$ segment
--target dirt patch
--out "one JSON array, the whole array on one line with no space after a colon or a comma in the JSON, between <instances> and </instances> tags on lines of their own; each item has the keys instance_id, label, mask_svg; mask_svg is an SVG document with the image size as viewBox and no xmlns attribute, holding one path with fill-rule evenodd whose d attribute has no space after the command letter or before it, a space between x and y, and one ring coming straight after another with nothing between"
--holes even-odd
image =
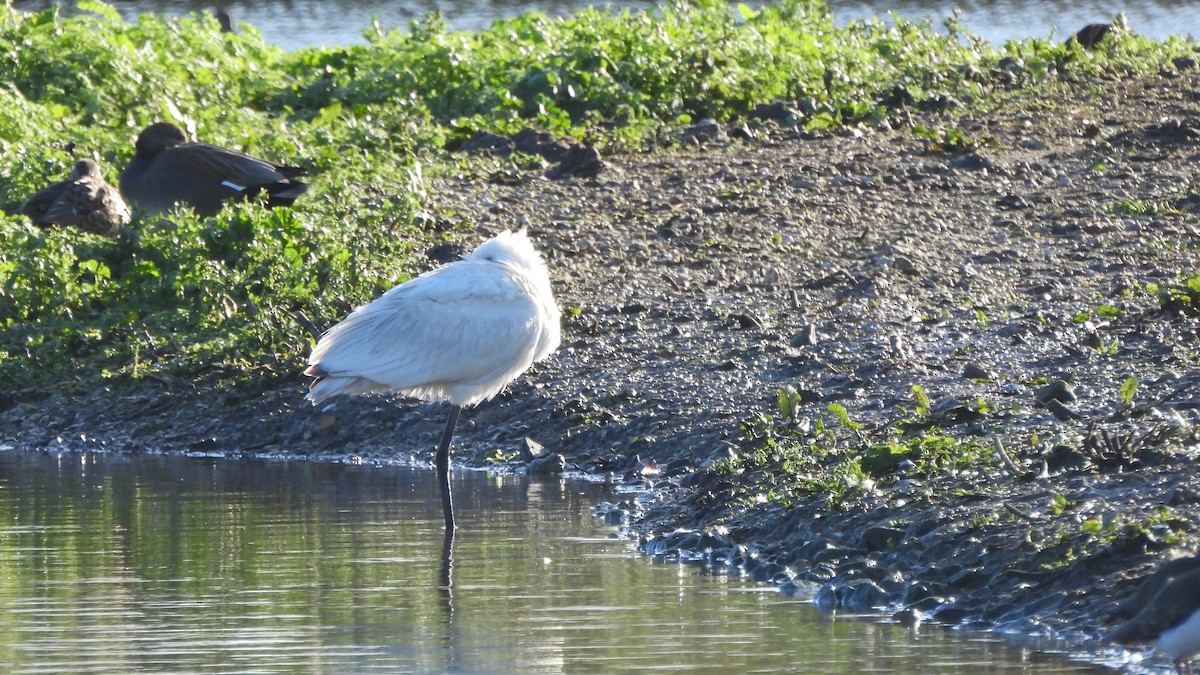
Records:
<instances>
[{"instance_id":1,"label":"dirt patch","mask_svg":"<svg viewBox=\"0 0 1200 675\"><path fill-rule=\"evenodd\" d=\"M464 416L456 443L457 460L478 466L499 455L521 459L527 436L563 457L566 467L648 485L653 497L608 508L651 553L740 566L752 575L796 591L815 583L818 601L831 606L890 607L904 620L924 619L1088 642L1101 636L1103 619L1158 563L1197 551L1200 480L1195 477L1200 399L1200 320L1159 302L1156 292L1200 271L1194 179L1200 154L1200 78L1189 71L1136 80L1064 83L1033 104L984 115L902 112L886 127L813 137L767 121L697 126L678 135L678 145L632 156L588 157L588 178L553 179L553 166L437 178L429 205L451 223L478 225L465 247L500 229L526 226L547 258L565 319L563 347L499 397ZM248 402L145 386L132 396L99 391L84 400L8 401L0 417L0 436L16 445L263 454L347 454L427 461L447 412L441 406L345 399L315 410L304 402L299 363L295 382ZM726 497L727 487L703 467L749 447L743 423L760 413L776 413L776 391L790 386L800 395L799 416L822 417L835 402L869 434L880 434L911 414L914 384L928 395L931 424L948 436L1002 441L1009 457L933 479L902 478L883 488L865 487L835 506L826 500L757 508ZM1131 401L1120 389L1133 376L1138 385Z\"/></svg>"}]
</instances>

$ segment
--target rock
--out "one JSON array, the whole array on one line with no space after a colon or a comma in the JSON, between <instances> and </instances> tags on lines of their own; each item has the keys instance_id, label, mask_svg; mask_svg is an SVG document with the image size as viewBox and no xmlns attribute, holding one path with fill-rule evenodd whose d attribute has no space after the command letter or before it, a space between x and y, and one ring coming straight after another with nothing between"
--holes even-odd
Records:
<instances>
[{"instance_id":1,"label":"rock","mask_svg":"<svg viewBox=\"0 0 1200 675\"><path fill-rule=\"evenodd\" d=\"M856 579L843 584L831 584L823 586L817 593L814 599L816 605L826 610L841 609L852 611L865 611L872 610L885 606L888 602L888 594L873 581L868 579Z\"/></svg>"},{"instance_id":2,"label":"rock","mask_svg":"<svg viewBox=\"0 0 1200 675\"><path fill-rule=\"evenodd\" d=\"M335 415L328 414L324 414L319 416L316 422L304 431L303 436L304 440L309 440L313 438L331 434L336 425L337 419Z\"/></svg>"},{"instance_id":3,"label":"rock","mask_svg":"<svg viewBox=\"0 0 1200 675\"><path fill-rule=\"evenodd\" d=\"M1076 401L1077 399L1074 389L1069 383L1061 379L1056 379L1036 391L1036 400L1040 403L1044 405L1051 401L1057 401L1063 403L1068 403Z\"/></svg>"},{"instance_id":4,"label":"rock","mask_svg":"<svg viewBox=\"0 0 1200 675\"><path fill-rule=\"evenodd\" d=\"M756 104L750 115L751 119L770 120L788 126L795 126L801 117L801 112L792 108L782 101L774 101L770 103L762 103Z\"/></svg>"},{"instance_id":5,"label":"rock","mask_svg":"<svg viewBox=\"0 0 1200 675\"><path fill-rule=\"evenodd\" d=\"M564 456L558 453L549 453L531 461L526 468L527 475L539 477L559 475L566 469L566 461Z\"/></svg>"},{"instance_id":6,"label":"rock","mask_svg":"<svg viewBox=\"0 0 1200 675\"><path fill-rule=\"evenodd\" d=\"M946 625L955 626L961 624L970 616L970 612L966 609L955 606L950 606L937 610L933 615L933 620Z\"/></svg>"},{"instance_id":7,"label":"rock","mask_svg":"<svg viewBox=\"0 0 1200 675\"><path fill-rule=\"evenodd\" d=\"M730 316L731 322L741 329L753 329L760 330L765 327L765 322L759 317L753 314L739 312Z\"/></svg>"},{"instance_id":8,"label":"rock","mask_svg":"<svg viewBox=\"0 0 1200 675\"><path fill-rule=\"evenodd\" d=\"M863 534L863 545L867 550L874 551L888 550L897 544L904 537L904 531L897 528L884 526L875 526L867 529Z\"/></svg>"},{"instance_id":9,"label":"rock","mask_svg":"<svg viewBox=\"0 0 1200 675\"><path fill-rule=\"evenodd\" d=\"M909 628L917 627L921 621L921 616L919 612L910 608L906 608L893 613L892 618L896 623Z\"/></svg>"},{"instance_id":10,"label":"rock","mask_svg":"<svg viewBox=\"0 0 1200 675\"><path fill-rule=\"evenodd\" d=\"M513 149L523 153L540 156L551 162L560 162L571 150L564 144L557 142L551 134L526 128L511 137L511 144Z\"/></svg>"},{"instance_id":11,"label":"rock","mask_svg":"<svg viewBox=\"0 0 1200 675\"><path fill-rule=\"evenodd\" d=\"M1011 210L1025 209L1029 208L1028 202L1022 197L1018 195L1008 194L996 200L996 205L1001 208Z\"/></svg>"},{"instance_id":12,"label":"rock","mask_svg":"<svg viewBox=\"0 0 1200 675\"><path fill-rule=\"evenodd\" d=\"M1063 421L1082 419L1083 416L1071 410L1063 403L1058 400L1053 399L1046 402L1044 405L1058 420Z\"/></svg>"},{"instance_id":13,"label":"rock","mask_svg":"<svg viewBox=\"0 0 1200 675\"><path fill-rule=\"evenodd\" d=\"M948 166L953 169L975 171L989 170L993 167L992 162L979 154L972 152L962 154L950 160Z\"/></svg>"},{"instance_id":14,"label":"rock","mask_svg":"<svg viewBox=\"0 0 1200 675\"><path fill-rule=\"evenodd\" d=\"M528 463L544 455L546 450L543 445L528 437L525 437L523 442L519 451L521 461Z\"/></svg>"},{"instance_id":15,"label":"rock","mask_svg":"<svg viewBox=\"0 0 1200 675\"><path fill-rule=\"evenodd\" d=\"M992 371L988 370L977 364L972 362L965 365L962 374L965 379L978 380L984 380L993 381L998 379L996 374Z\"/></svg>"},{"instance_id":16,"label":"rock","mask_svg":"<svg viewBox=\"0 0 1200 675\"><path fill-rule=\"evenodd\" d=\"M598 150L591 146L574 145L567 149L559 164L547 171L547 177L553 180L557 180L574 177L579 178L595 178L606 170L606 165L601 158Z\"/></svg>"},{"instance_id":17,"label":"rock","mask_svg":"<svg viewBox=\"0 0 1200 675\"><path fill-rule=\"evenodd\" d=\"M995 573L986 569L977 567L962 570L948 579L947 582L948 586L958 589L973 589L981 587L989 583L993 578Z\"/></svg>"},{"instance_id":18,"label":"rock","mask_svg":"<svg viewBox=\"0 0 1200 675\"><path fill-rule=\"evenodd\" d=\"M812 346L818 343L818 334L815 324L806 324L790 338L789 343L792 347Z\"/></svg>"},{"instance_id":19,"label":"rock","mask_svg":"<svg viewBox=\"0 0 1200 675\"><path fill-rule=\"evenodd\" d=\"M465 248L460 244L444 242L435 245L426 250L426 257L435 263L440 264L447 264L461 259L465 253Z\"/></svg>"},{"instance_id":20,"label":"rock","mask_svg":"<svg viewBox=\"0 0 1200 675\"><path fill-rule=\"evenodd\" d=\"M704 118L679 133L679 140L685 144L704 144L724 140L726 135L724 129L714 120L710 118Z\"/></svg>"},{"instance_id":21,"label":"rock","mask_svg":"<svg viewBox=\"0 0 1200 675\"><path fill-rule=\"evenodd\" d=\"M472 153L491 154L501 156L506 156L512 153L512 145L510 139L506 136L484 131L476 131L470 138L455 149L465 152Z\"/></svg>"}]
</instances>

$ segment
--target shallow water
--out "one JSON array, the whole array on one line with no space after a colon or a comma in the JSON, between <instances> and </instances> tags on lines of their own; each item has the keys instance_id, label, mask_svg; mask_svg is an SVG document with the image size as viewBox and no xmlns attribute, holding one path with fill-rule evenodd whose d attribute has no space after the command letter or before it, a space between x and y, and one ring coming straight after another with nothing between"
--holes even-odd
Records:
<instances>
[{"instance_id":1,"label":"shallow water","mask_svg":"<svg viewBox=\"0 0 1200 675\"><path fill-rule=\"evenodd\" d=\"M1101 672L1098 668L1011 647L996 637L931 627L909 630L876 616L854 619L821 613L806 600L689 565L651 562L590 515L590 504L606 495L604 486L459 472L455 481L460 533L445 567L441 518L431 472L400 467L16 452L0 453L0 672L11 673L158 672L521 672L689 670L831 673Z\"/></svg>"},{"instance_id":2,"label":"shallow water","mask_svg":"<svg viewBox=\"0 0 1200 675\"><path fill-rule=\"evenodd\" d=\"M495 20L534 10L553 16L567 15L589 6L642 9L657 5L649 0L612 0L603 3L584 0L426 0L416 3L401 3L384 0L255 0L204 2L193 0L113 0L109 2L129 20L144 11L176 15L207 10L217 4L228 6L235 21L256 25L267 40L286 49L320 46L339 46L364 43L363 31L372 26L373 16L384 29L404 29L410 21L432 11L439 11L454 28L472 30L486 27ZM893 12L909 20L933 19L938 25L958 9L960 22L970 31L996 44L1008 39L1032 37L1065 39L1086 24L1107 22L1123 11L1131 28L1142 34L1158 38L1176 34L1200 34L1200 4L1183 0L1138 0L1127 2L1107 0L971 0L951 2L943 0L831 0L827 3L839 23ZM25 10L43 9L54 4L53 0L14 0L13 6ZM745 2L752 7L763 3Z\"/></svg>"}]
</instances>

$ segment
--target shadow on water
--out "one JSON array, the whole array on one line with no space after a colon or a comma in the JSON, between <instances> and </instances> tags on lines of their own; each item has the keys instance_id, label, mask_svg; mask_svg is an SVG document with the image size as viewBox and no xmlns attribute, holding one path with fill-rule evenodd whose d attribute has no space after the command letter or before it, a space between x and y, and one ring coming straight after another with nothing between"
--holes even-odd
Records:
<instances>
[{"instance_id":1,"label":"shadow on water","mask_svg":"<svg viewBox=\"0 0 1200 675\"><path fill-rule=\"evenodd\" d=\"M209 11L217 5L228 7L234 21L253 24L267 40L286 49L320 46L341 46L364 43L363 33L376 21L384 30L405 29L409 22L433 11L440 12L455 29L476 30L487 27L496 19L516 16L527 11L539 11L551 16L565 16L589 6L639 10L654 7L657 3L646 0L617 0L605 3L586 0L431 0L421 3L398 3L387 0L270 0L250 2L199 2L195 0L114 0L109 2L128 20L143 12L177 15ZM887 18L891 12L910 20L932 19L938 25L957 10L960 23L973 33L996 44L1008 39L1033 37L1065 39L1086 24L1111 22L1117 12L1124 12L1133 30L1156 39L1175 34L1200 34L1200 4L1183 0L1137 0L1118 4L1107 0L974 0L948 3L942 0L828 0L838 23L874 16ZM51 0L14 0L13 6L24 11L42 10L56 4ZM62 3L70 9L75 3Z\"/></svg>"}]
</instances>

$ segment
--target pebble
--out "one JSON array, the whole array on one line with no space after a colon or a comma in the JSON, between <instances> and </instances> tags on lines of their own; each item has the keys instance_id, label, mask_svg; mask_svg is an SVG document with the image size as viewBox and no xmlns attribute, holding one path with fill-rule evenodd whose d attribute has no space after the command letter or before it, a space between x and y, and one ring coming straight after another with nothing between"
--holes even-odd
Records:
<instances>
[{"instance_id":1,"label":"pebble","mask_svg":"<svg viewBox=\"0 0 1200 675\"><path fill-rule=\"evenodd\" d=\"M817 344L819 338L816 326L815 324L806 324L790 338L789 342L790 346L797 348L807 346L812 346Z\"/></svg>"},{"instance_id":2,"label":"pebble","mask_svg":"<svg viewBox=\"0 0 1200 675\"><path fill-rule=\"evenodd\" d=\"M975 380L983 380L994 381L998 378L995 372L987 369L976 363L972 362L965 365L962 372L962 377L966 379Z\"/></svg>"},{"instance_id":3,"label":"pebble","mask_svg":"<svg viewBox=\"0 0 1200 675\"><path fill-rule=\"evenodd\" d=\"M1077 397L1071 384L1061 379L1056 379L1036 391L1036 400L1041 404L1045 405L1051 401L1056 401L1062 403L1070 403L1076 401Z\"/></svg>"}]
</instances>

